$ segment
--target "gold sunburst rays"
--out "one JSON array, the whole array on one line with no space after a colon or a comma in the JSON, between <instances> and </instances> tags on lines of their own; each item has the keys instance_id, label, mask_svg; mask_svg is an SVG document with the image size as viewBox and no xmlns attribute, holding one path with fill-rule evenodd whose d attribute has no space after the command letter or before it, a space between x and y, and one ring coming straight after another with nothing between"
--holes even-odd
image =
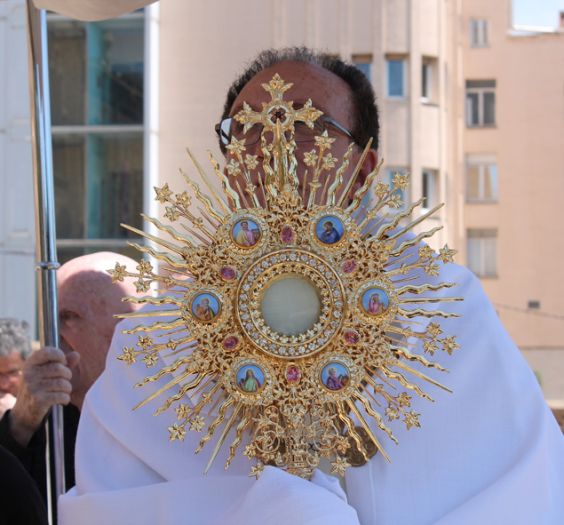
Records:
<instances>
[{"instance_id":1,"label":"gold sunburst rays","mask_svg":"<svg viewBox=\"0 0 564 525\"><path fill-rule=\"evenodd\" d=\"M454 304L461 298L445 295L455 284L434 279L455 253L446 244L437 254L422 242L437 231L438 227L411 236L410 231L441 207L413 216L422 199L398 211L408 178L396 173L390 185L377 180L382 161L369 173L358 190L352 190L372 144L359 151L351 143L339 161L331 152L335 139L325 132L296 142L296 124L303 125L302 134L310 131L321 114L309 101L300 109L283 97L292 88L277 75L264 87L272 99L256 112L247 103L235 117L246 133L260 125L259 144L262 159L248 151L246 136L233 136L227 146L228 158L224 170L210 153L211 177L187 149L205 193L187 172L181 172L191 192L174 193L167 184L154 190L170 224L144 216L165 238L127 227L158 247L130 244L155 259L170 273L162 275L147 261L141 261L133 273L118 264L111 272L113 279L135 278L140 291L149 291L154 282L166 288L161 295L128 299L133 303L148 306L136 313L121 315L131 323L123 332L138 336L137 346L127 346L118 358L131 366L139 361L157 370L137 383L137 387L154 389L135 408L141 409L164 396L155 414L175 410L176 422L168 427L170 441L184 440L187 431L202 432L196 453L217 437L204 472L208 472L222 447L229 447L225 467L229 467L244 442L244 455L257 461L250 474L257 475L267 463L308 478L323 456L332 462L332 472L342 475L347 467L368 461L375 451L389 462L383 439L397 443L392 426L401 421L407 430L420 426L420 414L413 409L411 394L432 402L422 385L449 390L419 367L442 373L446 369L427 357L441 350L451 355L458 347L454 336L444 334L438 320L457 316L456 310L434 308L435 303ZM218 178L223 194L216 191L211 178ZM373 184L375 200L365 198ZM309 141L314 148L303 151Z\"/></svg>"}]
</instances>

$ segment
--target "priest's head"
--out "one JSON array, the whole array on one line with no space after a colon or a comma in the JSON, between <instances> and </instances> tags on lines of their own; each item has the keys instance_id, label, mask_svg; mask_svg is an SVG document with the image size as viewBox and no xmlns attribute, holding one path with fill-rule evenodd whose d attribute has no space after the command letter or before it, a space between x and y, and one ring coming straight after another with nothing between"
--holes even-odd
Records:
<instances>
[{"instance_id":1,"label":"priest's head","mask_svg":"<svg viewBox=\"0 0 564 525\"><path fill-rule=\"evenodd\" d=\"M241 125L233 118L242 108L245 101L256 111L261 111L262 103L270 101L270 96L261 85L269 82L277 72L285 82L294 84L285 94L285 99L293 101L295 108L299 108L310 98L314 106L324 113L318 120L314 131L309 131L304 125L303 132L296 131L298 178L304 177L303 154L313 148L314 137L326 130L329 136L335 139L331 151L334 156L341 159L351 141L355 144L347 172L344 177L350 176L367 142L372 138L372 145L353 187L353 191L363 182L366 175L376 167L379 131L378 113L371 83L363 73L353 65L344 62L334 56L324 53L317 53L305 48L289 48L278 50L269 50L261 52L229 89L220 122L216 127L220 140L221 151L227 155L226 146L232 136L246 139L247 152L261 157L258 127L256 123L253 130L243 134Z\"/></svg>"},{"instance_id":2,"label":"priest's head","mask_svg":"<svg viewBox=\"0 0 564 525\"><path fill-rule=\"evenodd\" d=\"M125 295L138 295L132 279L127 278L122 282L113 283L107 271L118 262L133 272L137 263L129 258L112 252L100 252L76 258L64 264L58 272L59 313L60 327L60 346L65 353L75 351L81 356L79 361L72 371L72 384L71 403L81 409L85 394L105 368L105 361L117 320L113 315L132 311L137 306L121 301Z\"/></svg>"}]
</instances>

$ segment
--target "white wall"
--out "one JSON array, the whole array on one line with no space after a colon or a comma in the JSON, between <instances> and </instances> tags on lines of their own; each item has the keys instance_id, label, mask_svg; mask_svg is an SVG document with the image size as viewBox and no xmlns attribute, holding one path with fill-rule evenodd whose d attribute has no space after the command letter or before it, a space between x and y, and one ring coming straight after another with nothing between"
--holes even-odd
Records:
<instances>
[{"instance_id":1,"label":"white wall","mask_svg":"<svg viewBox=\"0 0 564 525\"><path fill-rule=\"evenodd\" d=\"M23 0L0 0L0 317L13 317L26 320L31 324L33 334L35 325L34 212L29 116L26 27L25 22L26 11Z\"/></svg>"}]
</instances>

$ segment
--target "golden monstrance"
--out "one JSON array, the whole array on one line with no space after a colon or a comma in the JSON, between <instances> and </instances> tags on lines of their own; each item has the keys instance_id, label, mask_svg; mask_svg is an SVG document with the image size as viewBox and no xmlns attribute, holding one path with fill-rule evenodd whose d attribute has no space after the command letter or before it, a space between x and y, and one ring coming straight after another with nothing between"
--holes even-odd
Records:
<instances>
[{"instance_id":1,"label":"golden monstrance","mask_svg":"<svg viewBox=\"0 0 564 525\"><path fill-rule=\"evenodd\" d=\"M165 393L167 397L156 413L174 409L178 421L168 428L170 441L183 440L187 430L203 433L197 453L217 434L208 469L222 446L229 443L228 467L240 446L255 463L250 473L257 476L267 463L308 479L323 457L329 459L334 474L343 475L348 466L364 464L376 451L389 461L379 435L397 442L386 422L399 419L409 428L420 426L419 415L411 408L411 393L431 399L410 377L420 378L438 387L448 389L410 365L412 361L444 372L443 368L415 351L420 345L431 357L439 348L451 354L458 346L453 336L444 335L439 324L424 318L454 317L456 314L433 309L432 303L456 301L461 298L439 296L438 291L455 285L430 279L439 275L441 263L451 262L454 251L446 246L436 253L421 241L433 235L440 227L416 235L408 232L439 209L440 205L412 219L412 212L422 204L421 200L402 210L401 193L408 185L407 175L396 174L391 185L377 180L378 166L352 196L351 191L370 146L369 142L350 178L343 179L354 147L352 143L340 161L331 154L332 139L324 131L315 137L316 121L322 114L309 101L298 110L283 95L290 87L277 74L264 87L272 99L257 113L247 103L235 117L245 134L259 129L262 158L248 153L244 140L233 137L227 147L231 158L223 171L210 154L213 176L220 179L224 195L219 195L195 158L191 160L209 192L207 196L188 175L185 179L192 192L172 193L167 184L156 189L156 199L166 206L166 218L178 228L144 217L166 236L165 240L125 225L160 248L132 245L160 261L165 272L157 273L147 259L140 262L134 274L118 264L110 271L115 281L134 276L139 290L148 292L153 281L159 283L161 295L126 300L153 306L120 317L166 317L166 321L146 321L124 333L139 334L136 347L126 347L118 358L130 365L140 358L147 367L159 370L134 386L147 387L167 375L171 381L148 396L137 408ZM315 147L304 155L305 172L300 193L295 135L297 126L308 127ZM169 365L163 365L158 353L174 357Z\"/></svg>"}]
</instances>

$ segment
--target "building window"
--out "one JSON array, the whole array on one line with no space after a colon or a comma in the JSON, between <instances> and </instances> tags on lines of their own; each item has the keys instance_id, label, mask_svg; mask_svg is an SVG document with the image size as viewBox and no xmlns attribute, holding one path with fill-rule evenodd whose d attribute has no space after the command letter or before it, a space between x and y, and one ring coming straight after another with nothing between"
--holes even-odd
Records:
<instances>
[{"instance_id":1,"label":"building window","mask_svg":"<svg viewBox=\"0 0 564 525\"><path fill-rule=\"evenodd\" d=\"M387 58L387 96L393 98L402 98L406 96L406 60L403 58Z\"/></svg>"},{"instance_id":2,"label":"building window","mask_svg":"<svg viewBox=\"0 0 564 525\"><path fill-rule=\"evenodd\" d=\"M468 127L486 127L495 125L495 100L496 80L466 80L466 119Z\"/></svg>"},{"instance_id":3,"label":"building window","mask_svg":"<svg viewBox=\"0 0 564 525\"><path fill-rule=\"evenodd\" d=\"M437 86L438 84L436 80L437 76L437 58L424 57L422 62L421 73L421 101L427 103L435 103L437 100Z\"/></svg>"},{"instance_id":4,"label":"building window","mask_svg":"<svg viewBox=\"0 0 564 525\"><path fill-rule=\"evenodd\" d=\"M387 167L385 171L385 178L383 182L387 183L392 189L393 185L393 179L395 175L399 174L404 175L407 173L407 169L404 167ZM409 203L409 198L408 187L405 191L400 189L396 190L401 199L402 203L400 207L395 210L399 211L403 211L408 207Z\"/></svg>"},{"instance_id":5,"label":"building window","mask_svg":"<svg viewBox=\"0 0 564 525\"><path fill-rule=\"evenodd\" d=\"M496 158L488 156L468 156L466 162L466 198L467 202L491 202L496 202L498 197L498 182Z\"/></svg>"},{"instance_id":6,"label":"building window","mask_svg":"<svg viewBox=\"0 0 564 525\"><path fill-rule=\"evenodd\" d=\"M440 199L439 196L440 195L438 171L430 169L424 169L422 172L422 197L423 199L422 208L426 210L433 208L438 204Z\"/></svg>"},{"instance_id":7,"label":"building window","mask_svg":"<svg viewBox=\"0 0 564 525\"><path fill-rule=\"evenodd\" d=\"M370 54L356 54L352 56L352 63L365 74L366 77L371 81L372 66L373 60L373 56Z\"/></svg>"},{"instance_id":8,"label":"building window","mask_svg":"<svg viewBox=\"0 0 564 525\"><path fill-rule=\"evenodd\" d=\"M467 232L467 263L470 270L480 277L493 277L497 276L497 231L493 229L469 229Z\"/></svg>"},{"instance_id":9,"label":"building window","mask_svg":"<svg viewBox=\"0 0 564 525\"><path fill-rule=\"evenodd\" d=\"M488 21L485 19L470 19L470 44L472 48L487 47L488 45Z\"/></svg>"},{"instance_id":10,"label":"building window","mask_svg":"<svg viewBox=\"0 0 564 525\"><path fill-rule=\"evenodd\" d=\"M109 250L130 254L135 251L127 246L127 238L134 235L119 227L120 221L142 229L140 215L143 204L143 153L144 15L142 10L117 19L93 23L78 22L58 15L48 15L49 63L50 69L53 145L58 253L61 262L92 251Z\"/></svg>"}]
</instances>

